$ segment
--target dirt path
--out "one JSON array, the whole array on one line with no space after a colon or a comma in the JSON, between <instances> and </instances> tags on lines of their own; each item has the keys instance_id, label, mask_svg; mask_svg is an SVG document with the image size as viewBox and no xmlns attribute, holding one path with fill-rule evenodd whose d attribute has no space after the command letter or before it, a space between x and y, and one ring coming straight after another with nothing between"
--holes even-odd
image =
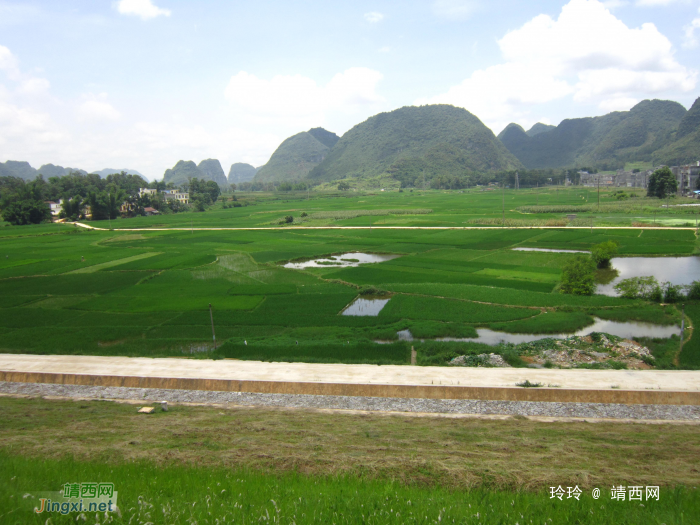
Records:
<instances>
[{"instance_id":1,"label":"dirt path","mask_svg":"<svg viewBox=\"0 0 700 525\"><path fill-rule=\"evenodd\" d=\"M301 230L377 230L381 229L392 230L479 230L520 229L565 230L589 230L593 229L600 230L643 230L650 228L647 226L642 227L634 226L625 227L595 226L584 226L580 227L570 226L512 226L505 228L494 226L470 226L466 227L460 226L326 226L290 227L197 227L197 231L239 231L292 230L296 231ZM120 228L111 230L107 228L100 228L79 222L66 223L92 230L123 232L162 231L192 231L196 228L188 227L156 228ZM661 227L656 229L671 230L679 230L696 231L695 227Z\"/></svg>"}]
</instances>

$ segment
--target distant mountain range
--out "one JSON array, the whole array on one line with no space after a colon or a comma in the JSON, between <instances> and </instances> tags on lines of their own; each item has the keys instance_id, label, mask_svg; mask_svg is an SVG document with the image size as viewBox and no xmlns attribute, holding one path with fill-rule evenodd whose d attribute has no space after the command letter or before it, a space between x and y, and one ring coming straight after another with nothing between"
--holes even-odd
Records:
<instances>
[{"instance_id":1,"label":"distant mountain range","mask_svg":"<svg viewBox=\"0 0 700 525\"><path fill-rule=\"evenodd\" d=\"M594 166L603 169L616 169L631 161L643 161L655 164L677 165L700 160L700 103L698 98L689 111L677 102L657 100L644 100L628 111L613 112L600 117L569 119L563 121L556 127L537 124L527 132L518 124L510 123L497 137L528 169Z\"/></svg>"},{"instance_id":2,"label":"distant mountain range","mask_svg":"<svg viewBox=\"0 0 700 525\"><path fill-rule=\"evenodd\" d=\"M89 173L84 170L76 168L66 167L50 164L46 164L37 169L33 168L27 161L15 161L9 160L4 163L0 163L0 176L11 176L21 178L27 181L35 179L37 175L41 175L46 179L53 177L60 177L65 176L71 173L79 173L85 175ZM108 175L119 173L123 171L127 173L140 176L146 180L149 180L139 172L135 170L125 169L108 169L110 168L92 172L105 179Z\"/></svg>"},{"instance_id":3,"label":"distant mountain range","mask_svg":"<svg viewBox=\"0 0 700 525\"><path fill-rule=\"evenodd\" d=\"M283 141L273 154L268 162L258 170L253 181L265 182L278 181L293 181L305 178L311 170L323 161L339 140L337 135L322 128L316 128L299 133Z\"/></svg>"},{"instance_id":4,"label":"distant mountain range","mask_svg":"<svg viewBox=\"0 0 700 525\"><path fill-rule=\"evenodd\" d=\"M628 162L650 162L654 165L678 165L700 161L700 97L689 110L674 101L648 100L640 102L628 111L619 111L596 117L566 119L557 126L538 123L526 131L516 123L509 124L497 137L474 115L464 109L448 105L409 106L378 114L355 126L341 137L320 127L301 132L284 140L265 165L258 168L246 163L233 163L226 177L219 160L203 159L198 165L191 161L180 160L174 167L165 171L164 180L180 186L191 178L214 181L221 186L246 182L274 182L307 180L321 182L357 177L391 176L410 186L420 181L460 177L474 173L528 169L592 167L604 170L621 168ZM32 181L40 173L46 178L66 175L71 172L88 173L83 170L47 164L35 170L29 163L21 161L0 162L0 176L13 176ZM105 169L94 173L103 177L123 171L144 177L137 170Z\"/></svg>"}]
</instances>

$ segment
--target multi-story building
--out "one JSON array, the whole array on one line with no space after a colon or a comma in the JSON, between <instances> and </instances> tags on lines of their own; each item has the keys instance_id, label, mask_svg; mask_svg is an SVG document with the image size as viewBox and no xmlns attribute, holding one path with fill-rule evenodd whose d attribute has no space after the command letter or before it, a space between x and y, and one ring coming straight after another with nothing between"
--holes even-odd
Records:
<instances>
[{"instance_id":1,"label":"multi-story building","mask_svg":"<svg viewBox=\"0 0 700 525\"><path fill-rule=\"evenodd\" d=\"M52 217L54 218L58 217L62 210L63 206L63 199L61 199L57 202L53 201L44 201L49 205Z\"/></svg>"},{"instance_id":2,"label":"multi-story building","mask_svg":"<svg viewBox=\"0 0 700 525\"><path fill-rule=\"evenodd\" d=\"M184 192L177 190L163 190L163 194L166 200L170 200L174 199L184 204L189 204L189 192Z\"/></svg>"},{"instance_id":3,"label":"multi-story building","mask_svg":"<svg viewBox=\"0 0 700 525\"><path fill-rule=\"evenodd\" d=\"M683 166L675 167L672 169L678 180L678 195L684 195L691 194L694 190L699 189L697 185L700 174L700 161L695 162L697 163Z\"/></svg>"}]
</instances>

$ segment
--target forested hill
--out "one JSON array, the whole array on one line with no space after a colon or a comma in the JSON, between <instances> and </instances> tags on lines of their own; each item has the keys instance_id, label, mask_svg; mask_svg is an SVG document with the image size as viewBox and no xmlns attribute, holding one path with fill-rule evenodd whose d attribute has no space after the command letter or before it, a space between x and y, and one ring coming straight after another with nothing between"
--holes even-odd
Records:
<instances>
[{"instance_id":1,"label":"forested hill","mask_svg":"<svg viewBox=\"0 0 700 525\"><path fill-rule=\"evenodd\" d=\"M628 111L614 112L598 117L581 118L564 120L555 128L532 135L516 124L508 125L499 136L503 144L529 169L583 166L596 166L602 169L615 169L623 166L628 161L652 161L656 152L675 141L677 128L687 112L683 106L677 102L657 100L644 100Z\"/></svg>"},{"instance_id":2,"label":"forested hill","mask_svg":"<svg viewBox=\"0 0 700 525\"><path fill-rule=\"evenodd\" d=\"M653 160L655 164L679 165L697 162L700 158L700 96L688 111L680 122L673 142L654 153Z\"/></svg>"},{"instance_id":3,"label":"forested hill","mask_svg":"<svg viewBox=\"0 0 700 525\"><path fill-rule=\"evenodd\" d=\"M257 171L255 167L246 163L235 163L231 165L228 176L228 184L237 184L250 181L253 179Z\"/></svg>"},{"instance_id":4,"label":"forested hill","mask_svg":"<svg viewBox=\"0 0 700 525\"><path fill-rule=\"evenodd\" d=\"M221 187L226 185L227 181L219 161L215 159L208 159L200 162L199 166L192 161L178 161L174 167L165 171L164 178L164 183L172 183L177 186L185 184L192 178L196 178L201 181L214 181Z\"/></svg>"},{"instance_id":5,"label":"forested hill","mask_svg":"<svg viewBox=\"0 0 700 525\"><path fill-rule=\"evenodd\" d=\"M365 177L389 173L406 185L414 185L417 178L425 175L430 178L442 175L462 175L477 171L518 169L521 164L479 119L464 109L448 105L427 105L406 107L373 116L345 133L323 161L309 173L309 178L321 181L329 181L347 177Z\"/></svg>"},{"instance_id":6,"label":"forested hill","mask_svg":"<svg viewBox=\"0 0 700 525\"><path fill-rule=\"evenodd\" d=\"M337 135L322 128L314 128L314 129L296 134L282 142L266 164L260 168L254 177L254 181L261 182L284 181L295 181L306 177L313 168L323 161L337 140Z\"/></svg>"},{"instance_id":7,"label":"forested hill","mask_svg":"<svg viewBox=\"0 0 700 525\"><path fill-rule=\"evenodd\" d=\"M556 128L556 126L548 125L539 122L535 124L526 132L528 136L532 137L541 133L552 130Z\"/></svg>"},{"instance_id":8,"label":"forested hill","mask_svg":"<svg viewBox=\"0 0 700 525\"><path fill-rule=\"evenodd\" d=\"M220 187L227 186L227 178L218 159L207 159L206 160L202 160L198 166L199 170L203 172L206 180L211 180L217 183Z\"/></svg>"}]
</instances>

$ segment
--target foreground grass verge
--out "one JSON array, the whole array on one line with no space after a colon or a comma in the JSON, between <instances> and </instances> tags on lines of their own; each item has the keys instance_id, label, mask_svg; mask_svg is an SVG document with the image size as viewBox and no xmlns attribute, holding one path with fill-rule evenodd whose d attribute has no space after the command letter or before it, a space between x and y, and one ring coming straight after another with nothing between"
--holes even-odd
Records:
<instances>
[{"instance_id":1,"label":"foreground grass verge","mask_svg":"<svg viewBox=\"0 0 700 525\"><path fill-rule=\"evenodd\" d=\"M251 523L255 522L292 523L487 523L589 523L617 525L647 523L686 524L700 513L700 501L696 490L683 488L661 489L658 501L612 501L606 487L598 501L585 491L580 498L551 499L548 492L519 492L492 489L450 490L440 487L408 486L389 481L370 480L355 476L305 476L297 473L267 474L249 471L176 465L157 466L149 462L123 462L108 465L95 461L77 461L71 458L36 460L0 452L0 520L7 524L65 524L79 522L93 523ZM87 482L113 482L118 493L119 512L111 516L74 513L35 514L32 509L39 504L35 495L38 491L57 491L66 483Z\"/></svg>"},{"instance_id":2,"label":"foreground grass verge","mask_svg":"<svg viewBox=\"0 0 700 525\"><path fill-rule=\"evenodd\" d=\"M189 465L253 470L266 473L296 472L314 476L356 476L413 485L438 486L457 489L481 487L512 490L544 490L553 485L577 485L583 489L621 485L698 486L700 475L696 459L700 451L696 425L661 425L606 423L545 423L512 417L504 420L427 417L267 408L174 406L168 411L146 416L137 413L134 405L111 402L0 398L0 449L9 454L45 459L69 457L111 465L146 460L162 465Z\"/></svg>"}]
</instances>

